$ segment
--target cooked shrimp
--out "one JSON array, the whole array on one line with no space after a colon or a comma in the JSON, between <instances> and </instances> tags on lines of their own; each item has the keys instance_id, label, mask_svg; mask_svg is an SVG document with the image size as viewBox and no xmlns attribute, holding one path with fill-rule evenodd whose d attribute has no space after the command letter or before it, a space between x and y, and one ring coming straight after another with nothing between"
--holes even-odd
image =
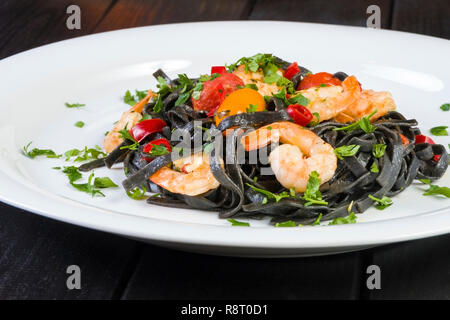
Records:
<instances>
[{"instance_id":1,"label":"cooked shrimp","mask_svg":"<svg viewBox=\"0 0 450 320\"><path fill-rule=\"evenodd\" d=\"M104 150L108 153L112 152L112 151L124 141L119 131L124 129L126 127L129 129L139 122L142 118L141 114L144 107L148 102L154 95L153 91L149 89L147 96L137 103L127 111L122 113L121 119L116 123L112 129L107 135L104 140L103 145Z\"/></svg>"},{"instance_id":2,"label":"cooked shrimp","mask_svg":"<svg viewBox=\"0 0 450 320\"><path fill-rule=\"evenodd\" d=\"M179 171L165 167L161 168L150 177L150 180L156 184L171 192L192 196L199 195L216 188L220 185L213 175L210 169L209 159L209 155L204 153L197 153L187 157L178 159L173 162L174 167L179 169Z\"/></svg>"},{"instance_id":3,"label":"cooked shrimp","mask_svg":"<svg viewBox=\"0 0 450 320\"><path fill-rule=\"evenodd\" d=\"M275 84L269 84L264 82L264 74L260 71L254 72L248 71L246 74L245 70L245 66L241 64L233 73L240 78L241 78L245 85L250 84L254 84L258 87L258 91L262 96L266 95L269 96L278 92L281 88ZM281 69L277 72L282 76Z\"/></svg>"},{"instance_id":4,"label":"cooked shrimp","mask_svg":"<svg viewBox=\"0 0 450 320\"><path fill-rule=\"evenodd\" d=\"M269 162L274 173L280 184L289 189L294 188L296 192L305 192L310 174L314 171L318 172L323 183L331 179L333 176L337 167L337 159L333 151L333 147L311 131L291 122L276 122L258 129L244 136L241 141L247 151L258 149L267 145L273 142L279 142L284 143L274 149L269 155Z\"/></svg>"},{"instance_id":5,"label":"cooked shrimp","mask_svg":"<svg viewBox=\"0 0 450 320\"><path fill-rule=\"evenodd\" d=\"M359 84L357 80L354 76L349 76L342 82L342 86L312 87L308 89L299 91L301 94L310 100L310 102L306 107L313 113L317 112L320 117L320 121L328 120L335 117L341 112L347 109L349 106L354 104L360 98L361 92Z\"/></svg>"},{"instance_id":6,"label":"cooked shrimp","mask_svg":"<svg viewBox=\"0 0 450 320\"><path fill-rule=\"evenodd\" d=\"M376 120L390 111L395 110L396 106L391 94L391 93L384 91L380 92L376 92L372 90L363 90L359 99L355 103L351 105L337 116L335 118L336 121L345 123L346 122L352 122L360 120L363 117L367 116L376 110L378 111L370 118L371 122Z\"/></svg>"}]
</instances>

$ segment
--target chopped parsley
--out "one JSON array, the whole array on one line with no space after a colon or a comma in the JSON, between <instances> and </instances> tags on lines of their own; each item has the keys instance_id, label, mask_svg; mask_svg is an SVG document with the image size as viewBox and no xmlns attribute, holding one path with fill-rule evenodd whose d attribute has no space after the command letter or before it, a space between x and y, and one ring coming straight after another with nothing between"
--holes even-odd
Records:
<instances>
[{"instance_id":1,"label":"chopped parsley","mask_svg":"<svg viewBox=\"0 0 450 320\"><path fill-rule=\"evenodd\" d=\"M79 162L90 160L95 160L106 156L106 153L102 151L100 147L99 146L95 146L95 148L89 148L86 146L82 149L72 149L65 152L64 155L66 157L66 161L70 161L72 157L77 157L72 161Z\"/></svg>"},{"instance_id":2,"label":"chopped parsley","mask_svg":"<svg viewBox=\"0 0 450 320\"><path fill-rule=\"evenodd\" d=\"M316 220L312 223L312 226L320 225L321 219L323 215L321 214L323 213L320 213Z\"/></svg>"},{"instance_id":3,"label":"chopped parsley","mask_svg":"<svg viewBox=\"0 0 450 320\"><path fill-rule=\"evenodd\" d=\"M65 105L68 108L75 108L84 107L85 105L86 104L75 103L71 104L66 102Z\"/></svg>"},{"instance_id":4,"label":"chopped parsley","mask_svg":"<svg viewBox=\"0 0 450 320\"><path fill-rule=\"evenodd\" d=\"M337 225L348 224L352 224L356 223L357 218L354 212L351 212L348 217L343 217L337 218L331 221L328 225Z\"/></svg>"},{"instance_id":5,"label":"chopped parsley","mask_svg":"<svg viewBox=\"0 0 450 320\"><path fill-rule=\"evenodd\" d=\"M80 128L84 127L85 123L81 121L79 121L74 124L74 125L79 128Z\"/></svg>"},{"instance_id":6,"label":"chopped parsley","mask_svg":"<svg viewBox=\"0 0 450 320\"><path fill-rule=\"evenodd\" d=\"M446 129L449 127L447 126L438 126L430 129L430 131L433 135L438 136L448 136L448 133Z\"/></svg>"},{"instance_id":7,"label":"chopped parsley","mask_svg":"<svg viewBox=\"0 0 450 320\"><path fill-rule=\"evenodd\" d=\"M228 222L230 222L232 226L242 226L249 227L250 225L249 223L245 222L238 221L234 219L227 219Z\"/></svg>"},{"instance_id":8,"label":"chopped parsley","mask_svg":"<svg viewBox=\"0 0 450 320\"><path fill-rule=\"evenodd\" d=\"M437 185L433 185L429 179L420 179L421 182L428 185L430 187L429 188L423 195L427 196L430 195L442 195L448 198L450 198L450 188L448 187L441 187Z\"/></svg>"},{"instance_id":9,"label":"chopped parsley","mask_svg":"<svg viewBox=\"0 0 450 320\"><path fill-rule=\"evenodd\" d=\"M146 189L143 185L141 190L141 188L136 188L132 190L127 192L127 194L131 199L138 200L142 200L146 199L146 197L145 195L147 190Z\"/></svg>"},{"instance_id":10,"label":"chopped parsley","mask_svg":"<svg viewBox=\"0 0 450 320\"><path fill-rule=\"evenodd\" d=\"M248 104L250 105L246 108L246 112L248 113L252 113L257 111L258 106L253 104Z\"/></svg>"},{"instance_id":11,"label":"chopped parsley","mask_svg":"<svg viewBox=\"0 0 450 320\"><path fill-rule=\"evenodd\" d=\"M73 166L67 166L61 171L66 174L68 178L71 183L78 180L82 178L82 174L79 171L77 167Z\"/></svg>"},{"instance_id":12,"label":"chopped parsley","mask_svg":"<svg viewBox=\"0 0 450 320\"><path fill-rule=\"evenodd\" d=\"M325 205L329 204L328 203L322 199L322 195L319 189L321 182L321 180L317 171L313 171L310 175L308 180L307 187L304 193L303 198L303 199L307 201L304 206L308 206L312 204Z\"/></svg>"},{"instance_id":13,"label":"chopped parsley","mask_svg":"<svg viewBox=\"0 0 450 320\"><path fill-rule=\"evenodd\" d=\"M162 95L166 95L167 93L172 92L172 88L168 85L166 80L163 77L159 76L157 78L158 83L157 86L158 90L159 88L158 94Z\"/></svg>"},{"instance_id":14,"label":"chopped parsley","mask_svg":"<svg viewBox=\"0 0 450 320\"><path fill-rule=\"evenodd\" d=\"M135 90L135 95L131 94L130 90L127 90L123 98L123 102L131 106L133 106L141 100L145 98L147 95L148 91L146 90L141 91L139 90Z\"/></svg>"},{"instance_id":15,"label":"chopped parsley","mask_svg":"<svg viewBox=\"0 0 450 320\"><path fill-rule=\"evenodd\" d=\"M97 195L104 197L106 196L101 192L101 191L97 189L92 181L94 177L94 173L92 173L89 177L87 183L82 183L78 184L73 182L74 181L70 181L70 184L76 189L82 192L88 193L89 194L93 197Z\"/></svg>"},{"instance_id":16,"label":"chopped parsley","mask_svg":"<svg viewBox=\"0 0 450 320\"><path fill-rule=\"evenodd\" d=\"M33 159L38 156L45 156L48 158L60 158L61 156L62 155L57 155L53 150L49 149L44 149L34 148L31 150L29 150L29 148L32 143L33 142L29 142L26 146L23 147L23 151L22 149L24 155L32 159Z\"/></svg>"},{"instance_id":17,"label":"chopped parsley","mask_svg":"<svg viewBox=\"0 0 450 320\"><path fill-rule=\"evenodd\" d=\"M385 153L385 152L387 145L382 143L383 144L374 144L372 147L372 153L375 158L381 158Z\"/></svg>"},{"instance_id":18,"label":"chopped parsley","mask_svg":"<svg viewBox=\"0 0 450 320\"><path fill-rule=\"evenodd\" d=\"M334 149L334 152L337 157L341 160L343 160L343 157L350 157L356 155L356 154L360 148L360 145L345 145Z\"/></svg>"},{"instance_id":19,"label":"chopped parsley","mask_svg":"<svg viewBox=\"0 0 450 320\"><path fill-rule=\"evenodd\" d=\"M96 177L94 181L94 187L99 188L111 188L118 187L118 185L113 182L109 177Z\"/></svg>"},{"instance_id":20,"label":"chopped parsley","mask_svg":"<svg viewBox=\"0 0 450 320\"><path fill-rule=\"evenodd\" d=\"M277 223L276 222L275 227L295 227L297 226L295 222L290 220L288 221ZM301 226L300 224L299 226Z\"/></svg>"},{"instance_id":21,"label":"chopped parsley","mask_svg":"<svg viewBox=\"0 0 450 320\"><path fill-rule=\"evenodd\" d=\"M366 117L361 118L359 121L343 127L332 129L335 131L341 131L343 130L348 132L361 128L364 132L369 133L373 132L377 128L370 123L370 119L377 111L378 110L374 110L371 114Z\"/></svg>"},{"instance_id":22,"label":"chopped parsley","mask_svg":"<svg viewBox=\"0 0 450 320\"><path fill-rule=\"evenodd\" d=\"M245 184L255 191L264 195L268 198L271 199L275 199L276 202L278 202L282 199L285 198L290 197L290 194L287 192L286 191L279 194L277 194L270 192L270 191L258 188L248 183Z\"/></svg>"},{"instance_id":23,"label":"chopped parsley","mask_svg":"<svg viewBox=\"0 0 450 320\"><path fill-rule=\"evenodd\" d=\"M380 210L383 210L393 204L393 200L386 196L384 196L380 199L375 197L371 195L368 196L368 197L373 200L377 202L376 208Z\"/></svg>"},{"instance_id":24,"label":"chopped parsley","mask_svg":"<svg viewBox=\"0 0 450 320\"><path fill-rule=\"evenodd\" d=\"M441 110L445 111L449 111L450 109L450 103L444 103L446 104L442 104L440 107Z\"/></svg>"},{"instance_id":25,"label":"chopped parsley","mask_svg":"<svg viewBox=\"0 0 450 320\"><path fill-rule=\"evenodd\" d=\"M152 144L152 149L151 149L149 154L153 157L161 156L169 153L169 151L166 146L162 145L156 145Z\"/></svg>"},{"instance_id":26,"label":"chopped parsley","mask_svg":"<svg viewBox=\"0 0 450 320\"><path fill-rule=\"evenodd\" d=\"M134 139L127 129L127 124L124 129L120 130L119 133L124 140L128 140L132 142L133 142L133 144L120 147L120 149L127 149L134 150L138 150L139 146L139 142Z\"/></svg>"},{"instance_id":27,"label":"chopped parsley","mask_svg":"<svg viewBox=\"0 0 450 320\"><path fill-rule=\"evenodd\" d=\"M377 163L374 161L371 166L370 169L370 171L374 173L378 173L379 171L379 169Z\"/></svg>"},{"instance_id":28,"label":"chopped parsley","mask_svg":"<svg viewBox=\"0 0 450 320\"><path fill-rule=\"evenodd\" d=\"M238 89L247 88L248 88L258 91L258 88L256 84L250 83L251 84L247 84L243 86L237 86Z\"/></svg>"}]
</instances>

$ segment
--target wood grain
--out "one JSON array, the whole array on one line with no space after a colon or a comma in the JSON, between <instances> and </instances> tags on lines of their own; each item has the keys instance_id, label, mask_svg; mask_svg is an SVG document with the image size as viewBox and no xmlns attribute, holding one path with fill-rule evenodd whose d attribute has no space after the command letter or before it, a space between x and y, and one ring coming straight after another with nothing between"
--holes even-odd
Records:
<instances>
[{"instance_id":1,"label":"wood grain","mask_svg":"<svg viewBox=\"0 0 450 320\"><path fill-rule=\"evenodd\" d=\"M131 279L122 299L355 299L359 293L360 259L359 253L352 253L330 256L307 258L273 259L243 258L220 257L188 253L148 246L144 251L135 273Z\"/></svg>"},{"instance_id":2,"label":"wood grain","mask_svg":"<svg viewBox=\"0 0 450 320\"><path fill-rule=\"evenodd\" d=\"M16 53L49 43L92 33L93 30L102 18L108 8L113 2L113 0L69 0L47 1L19 0L1 0L0 5L0 59ZM69 15L66 12L67 7L73 4L78 5L81 10L81 30L69 30L66 25L66 21Z\"/></svg>"},{"instance_id":3,"label":"wood grain","mask_svg":"<svg viewBox=\"0 0 450 320\"><path fill-rule=\"evenodd\" d=\"M396 0L393 9L393 14L392 29L440 37L450 39L450 0Z\"/></svg>"},{"instance_id":4,"label":"wood grain","mask_svg":"<svg viewBox=\"0 0 450 320\"><path fill-rule=\"evenodd\" d=\"M359 1L347 0L336 0L332 1L322 0L304 0L300 1L284 0L272 1L274 0L258 0L250 16L250 19L257 20L274 20L295 21L338 24L361 26L366 26L367 17L366 10L368 6L373 4L379 6L381 10L381 28L389 28L391 7L391 0L363 0Z\"/></svg>"},{"instance_id":5,"label":"wood grain","mask_svg":"<svg viewBox=\"0 0 450 320\"><path fill-rule=\"evenodd\" d=\"M109 299L115 297L117 290L122 291L123 283L128 281L129 268L134 269L134 258L140 251L140 244L120 237L75 226L55 221L16 209L0 203L0 299ZM81 290L68 290L66 284L67 277L66 270L69 265L78 265L81 269Z\"/></svg>"},{"instance_id":6,"label":"wood grain","mask_svg":"<svg viewBox=\"0 0 450 320\"><path fill-rule=\"evenodd\" d=\"M377 248L372 250L372 259L371 263L379 266L381 270L381 290L367 290L361 293L369 299L450 299L450 235L435 237L390 245L385 247Z\"/></svg>"},{"instance_id":7,"label":"wood grain","mask_svg":"<svg viewBox=\"0 0 450 320\"><path fill-rule=\"evenodd\" d=\"M251 9L251 0L245 0L167 0L163 1L153 0L118 0L96 29L96 32L106 31L132 27L169 23L220 20L227 20L246 19Z\"/></svg>"}]
</instances>

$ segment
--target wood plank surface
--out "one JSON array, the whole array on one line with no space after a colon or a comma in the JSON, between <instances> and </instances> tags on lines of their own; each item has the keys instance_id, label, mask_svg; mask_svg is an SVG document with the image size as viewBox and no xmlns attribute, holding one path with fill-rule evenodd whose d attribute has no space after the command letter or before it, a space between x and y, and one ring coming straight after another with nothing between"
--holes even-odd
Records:
<instances>
[{"instance_id":1,"label":"wood plank surface","mask_svg":"<svg viewBox=\"0 0 450 320\"><path fill-rule=\"evenodd\" d=\"M134 268L135 258L140 252L140 243L110 234L91 230L52 220L17 209L11 210L9 206L0 203L0 300L5 299L110 299L115 297L116 292L121 292L128 280L129 274ZM78 265L81 270L81 289L68 290L66 283L69 276L66 272L69 265Z\"/></svg>"},{"instance_id":2,"label":"wood plank surface","mask_svg":"<svg viewBox=\"0 0 450 320\"><path fill-rule=\"evenodd\" d=\"M167 0L163 1L153 0L118 0L102 21L95 31L98 32L114 30L131 27L158 24L182 22L208 21L215 20L233 20L246 19L251 9L252 1L248 0L196 0L192 1L186 0Z\"/></svg>"},{"instance_id":3,"label":"wood plank surface","mask_svg":"<svg viewBox=\"0 0 450 320\"><path fill-rule=\"evenodd\" d=\"M363 0L359 1L347 0L336 0L332 1L320 0L304 0L300 1L284 0L272 1L274 0L258 0L255 5L250 15L250 19L257 20L273 20L296 21L321 23L338 24L358 26L366 26L366 22L368 15L365 11L369 5L378 5L381 10L381 28L389 28L390 22L391 4L391 0Z\"/></svg>"},{"instance_id":4,"label":"wood plank surface","mask_svg":"<svg viewBox=\"0 0 450 320\"><path fill-rule=\"evenodd\" d=\"M329 256L305 258L270 259L225 257L204 255L183 252L150 246L146 246L135 273L131 279L122 298L127 299L353 299L359 297L359 279L361 267L360 253L351 253Z\"/></svg>"},{"instance_id":5,"label":"wood plank surface","mask_svg":"<svg viewBox=\"0 0 450 320\"><path fill-rule=\"evenodd\" d=\"M393 9L393 14L392 29L397 30L428 35L450 39L450 0L396 0Z\"/></svg>"}]
</instances>

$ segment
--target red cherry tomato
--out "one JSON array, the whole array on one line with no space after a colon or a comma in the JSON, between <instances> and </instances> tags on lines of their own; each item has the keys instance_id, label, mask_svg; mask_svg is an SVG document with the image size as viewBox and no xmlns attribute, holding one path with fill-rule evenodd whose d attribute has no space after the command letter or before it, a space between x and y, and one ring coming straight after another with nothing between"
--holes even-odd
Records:
<instances>
[{"instance_id":1,"label":"red cherry tomato","mask_svg":"<svg viewBox=\"0 0 450 320\"><path fill-rule=\"evenodd\" d=\"M333 77L333 75L329 73L325 72L318 72L320 73L312 74L308 74L300 83L297 88L297 90L305 90L312 87L317 87L323 84L331 86L337 85L341 85L341 81L337 78Z\"/></svg>"},{"instance_id":2,"label":"red cherry tomato","mask_svg":"<svg viewBox=\"0 0 450 320\"><path fill-rule=\"evenodd\" d=\"M302 126L305 126L309 124L309 123L313 118L313 116L311 112L305 107L298 104L294 104L296 105L291 105L287 108L287 112L292 119L294 120L294 122Z\"/></svg>"},{"instance_id":3,"label":"red cherry tomato","mask_svg":"<svg viewBox=\"0 0 450 320\"><path fill-rule=\"evenodd\" d=\"M291 80L293 76L299 72L300 72L300 68L298 66L297 62L293 62L293 63L289 65L285 71L284 76L286 78L290 80Z\"/></svg>"},{"instance_id":4,"label":"red cherry tomato","mask_svg":"<svg viewBox=\"0 0 450 320\"><path fill-rule=\"evenodd\" d=\"M211 75L213 75L215 73L220 74L222 75L227 73L227 71L225 67L223 66L212 66L211 69Z\"/></svg>"},{"instance_id":5,"label":"red cherry tomato","mask_svg":"<svg viewBox=\"0 0 450 320\"><path fill-rule=\"evenodd\" d=\"M244 82L240 78L234 74L230 73L225 73L217 78L203 83L203 88L201 92L199 100L192 99L194 110L199 111L204 111L209 112L214 109L218 107L226 96L237 89L238 86L244 86Z\"/></svg>"},{"instance_id":6,"label":"red cherry tomato","mask_svg":"<svg viewBox=\"0 0 450 320\"><path fill-rule=\"evenodd\" d=\"M129 130L130 135L137 141L139 142L149 135L156 132L161 132L164 127L167 126L166 122L163 120L159 119L155 118L157 119L150 119L142 121L138 123Z\"/></svg>"},{"instance_id":7,"label":"red cherry tomato","mask_svg":"<svg viewBox=\"0 0 450 320\"><path fill-rule=\"evenodd\" d=\"M144 149L143 147L143 152L146 153L150 153L154 146L157 145L162 145L166 147L169 152L171 152L171 148L170 143L167 139L157 139L155 140L154 140L145 145ZM143 157L142 158L149 162L153 160L153 158Z\"/></svg>"},{"instance_id":8,"label":"red cherry tomato","mask_svg":"<svg viewBox=\"0 0 450 320\"><path fill-rule=\"evenodd\" d=\"M415 144L424 143L435 144L435 143L432 139L427 136L423 135L416 135L415 138Z\"/></svg>"}]
</instances>

